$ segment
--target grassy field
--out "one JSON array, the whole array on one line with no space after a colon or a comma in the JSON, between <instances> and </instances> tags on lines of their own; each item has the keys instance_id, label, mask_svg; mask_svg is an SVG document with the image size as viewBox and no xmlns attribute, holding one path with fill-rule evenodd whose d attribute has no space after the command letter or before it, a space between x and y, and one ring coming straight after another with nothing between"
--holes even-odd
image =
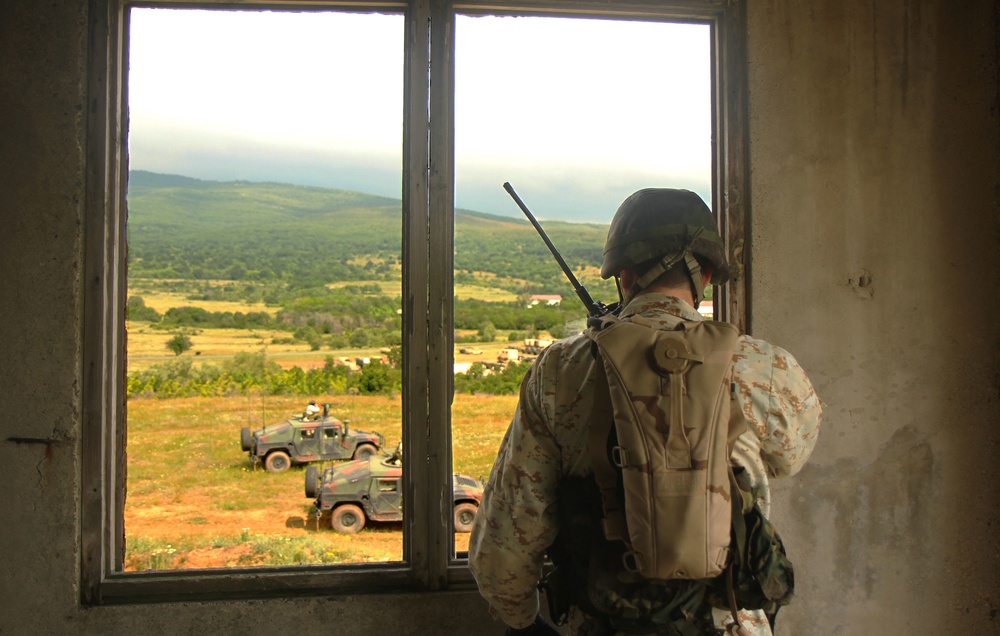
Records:
<instances>
[{"instance_id":1,"label":"grassy field","mask_svg":"<svg viewBox=\"0 0 1000 636\"><path fill-rule=\"evenodd\" d=\"M222 358L229 358L238 353L266 351L268 356L284 368L298 366L306 370L323 366L326 356L333 355L339 357L373 357L381 355L378 348L331 350L313 350L306 342L286 343L291 334L285 330L217 328L187 328L167 330L153 328L148 322L130 320L127 324L129 360L129 370L134 371L174 358L166 344L181 330L192 339L192 348L183 355L194 357L196 363L217 362ZM191 306L214 312L266 312L274 316L280 308L258 303L253 304L229 301L188 299L186 292L168 291L161 289L165 284L186 282L177 280L160 281L149 279L137 279L129 292L129 296L141 296L146 306L162 314L174 307ZM512 302L517 300L517 294L489 285L494 276L479 273L476 277L482 280L483 284L460 284L455 287L456 298L482 300L492 302ZM401 283L397 281L352 281L328 284L332 288L354 285L378 285L384 294L395 296L401 294ZM480 358L468 357L458 353L456 348L456 362L473 362ZM506 346L506 341L485 347L496 349ZM216 286L232 281L203 281ZM495 352L481 359L495 360Z\"/></svg>"},{"instance_id":2,"label":"grassy field","mask_svg":"<svg viewBox=\"0 0 1000 636\"><path fill-rule=\"evenodd\" d=\"M513 302L519 299L515 293L500 288L487 285L456 284L454 289L455 299L472 299L490 302Z\"/></svg>"},{"instance_id":3,"label":"grassy field","mask_svg":"<svg viewBox=\"0 0 1000 636\"><path fill-rule=\"evenodd\" d=\"M201 328L183 330L192 339L192 349L184 354L190 356L220 356L231 357L237 353L245 351L259 351L267 348L269 353L310 352L310 345L304 343L273 345L275 339L287 339L289 335L287 331L275 331L263 329ZM149 358L168 359L174 357L165 344L178 332L152 328L148 323L128 320L127 327L129 358L137 361Z\"/></svg>"},{"instance_id":4,"label":"grassy field","mask_svg":"<svg viewBox=\"0 0 1000 636\"><path fill-rule=\"evenodd\" d=\"M187 331L192 342L192 349L184 353L181 357L192 358L197 363L217 363L242 352L266 352L269 359L286 369L296 365L305 370L323 366L328 356L353 358L358 357L376 357L382 355L378 348L339 349L335 350L326 349L314 350L306 343L290 343L274 344L276 339L287 339L289 332L279 331L238 329L205 328ZM149 323L138 321L127 321L129 372L135 371L175 358L166 345L176 332L151 328ZM506 339L508 331L500 330L497 342L458 344L455 348L455 363L495 361L499 351L512 345ZM482 354L471 355L459 352L462 347L473 347L483 350ZM474 335L475 331L466 330L456 333L463 336Z\"/></svg>"},{"instance_id":5,"label":"grassy field","mask_svg":"<svg viewBox=\"0 0 1000 636\"><path fill-rule=\"evenodd\" d=\"M309 397L286 398L241 396L228 398L136 399L128 403L127 486L125 517L127 570L207 568L402 560L402 524L373 524L358 535L339 535L325 528L318 529L311 502L304 494L304 468L294 468L283 474L272 474L252 466L239 444L240 427L259 428L300 412ZM274 343L289 338L286 331L205 328L185 331L192 340L192 349L181 355L198 363L218 363L242 352L266 352L269 359L286 368L297 366L305 370L323 365L327 357L374 357L382 354L376 349L311 350L308 344ZM515 396L458 396L453 405L454 470L477 477L487 476L517 400ZM390 451L401 438L401 408L398 398L359 396L314 397L331 403L333 415L350 420L352 428L381 432ZM141 295L146 305L162 313L171 307L192 306L215 312L277 311L276 307L225 301L190 300L182 292L166 289L163 283L184 282L135 279L129 295ZM141 320L127 322L129 372L175 358L166 345L175 332L155 329ZM483 284L456 285L456 297L496 301L516 301L516 295L491 286L490 277L477 277ZM471 345L483 351L479 354L454 353L456 362L494 362L507 341ZM400 282L378 282L384 294L398 295ZM455 550L467 550L468 534L455 534Z\"/></svg>"},{"instance_id":6,"label":"grassy field","mask_svg":"<svg viewBox=\"0 0 1000 636\"><path fill-rule=\"evenodd\" d=\"M395 297L401 295L402 289L401 280L393 280L389 281L378 280L374 281L345 281L332 283L328 283L326 287L332 289L337 289L345 287L371 286L372 285L378 286L382 294Z\"/></svg>"},{"instance_id":7,"label":"grassy field","mask_svg":"<svg viewBox=\"0 0 1000 636\"><path fill-rule=\"evenodd\" d=\"M303 408L305 398L243 397L228 398L138 399L128 403L127 488L125 515L126 570L205 568L402 560L402 524L373 524L357 535L339 535L326 528L318 529L310 500L304 494L304 469L298 467L277 475L253 467L239 445L239 429L244 426L255 428L282 420ZM477 477L488 475L516 402L516 396L456 396L453 408L454 470ZM401 409L398 397L360 396L325 396L336 416L350 420L351 428L382 432L390 449L401 439ZM467 550L468 534L455 534L456 550Z\"/></svg>"},{"instance_id":8,"label":"grassy field","mask_svg":"<svg viewBox=\"0 0 1000 636\"><path fill-rule=\"evenodd\" d=\"M211 312L241 312L245 314L251 312L264 312L272 315L276 314L279 308L270 306L263 303L249 303L230 301L206 300L190 299L187 294L178 292L152 291L142 292L134 289L130 291L130 296L141 296L146 306L151 308L162 314L172 308L186 306L196 307Z\"/></svg>"},{"instance_id":9,"label":"grassy field","mask_svg":"<svg viewBox=\"0 0 1000 636\"><path fill-rule=\"evenodd\" d=\"M132 288L129 292L129 296L141 296L146 306L154 309L161 314L172 308L185 306L198 307L210 312L265 312L275 316L281 307L267 305L262 303L191 299L187 293L157 290L154 281L143 287ZM479 273L476 277L483 280L483 284L456 284L454 294L457 299L474 299L492 302L513 302L519 298L515 293L496 287L491 283L496 280L495 276ZM401 280L386 281L346 281L326 285L331 289L372 285L378 286L383 294L394 297L402 293ZM516 279L505 279L512 282Z\"/></svg>"}]
</instances>

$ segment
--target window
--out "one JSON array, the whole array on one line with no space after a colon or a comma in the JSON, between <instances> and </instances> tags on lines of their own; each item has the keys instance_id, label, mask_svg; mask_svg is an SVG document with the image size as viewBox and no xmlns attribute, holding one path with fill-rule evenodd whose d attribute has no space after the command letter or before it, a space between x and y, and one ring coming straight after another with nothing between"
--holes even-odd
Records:
<instances>
[{"instance_id":1,"label":"window","mask_svg":"<svg viewBox=\"0 0 1000 636\"><path fill-rule=\"evenodd\" d=\"M398 480L392 479L393 480L380 479L378 482L378 492L398 492Z\"/></svg>"},{"instance_id":2,"label":"window","mask_svg":"<svg viewBox=\"0 0 1000 636\"><path fill-rule=\"evenodd\" d=\"M665 185L692 190L712 202L711 27L707 24L542 16L457 16L456 20L455 142L456 158L455 271L455 338L458 345L452 418L457 471L477 475L487 472L516 405L521 380L529 365L552 341L583 332L586 313L566 275L500 183L510 183L538 218L576 277L594 299L609 305L619 300L614 282L598 278L607 225L622 199L640 188ZM476 463L463 442L465 430L475 430L482 460ZM463 209L508 212L519 217L476 215ZM499 57L494 52L510 42L518 43ZM711 311L711 301L700 306Z\"/></svg>"},{"instance_id":3,"label":"window","mask_svg":"<svg viewBox=\"0 0 1000 636\"><path fill-rule=\"evenodd\" d=\"M397 526L388 541L369 530L350 543L333 528L333 509L316 509L304 486L303 466L328 467L389 450L400 442L398 369L382 354L401 344L400 289L403 15L320 10L308 12L133 7L128 12L128 304L146 311L127 313L125 571L269 567L379 560L402 562L402 533ZM350 418L358 425L339 442L316 440L318 424L334 427ZM189 343L188 350L169 355L162 343L172 332ZM245 456L241 463L232 440L237 430Z\"/></svg>"},{"instance_id":4,"label":"window","mask_svg":"<svg viewBox=\"0 0 1000 636\"><path fill-rule=\"evenodd\" d=\"M352 12L397 15L403 19L403 88L401 156L401 298L402 342L401 441L407 452L400 494L404 497L403 558L401 562L254 569L252 577L233 576L233 570L159 573L126 571L124 566L127 436L126 418L126 187L128 180L126 96L131 3L126 0L96 0L90 54L90 101L96 105L88 120L88 226L86 238L85 351L82 522L82 596L85 604L206 597L234 597L295 592L370 589L403 591L472 585L469 574L452 541L453 512L449 506L452 475L451 408L454 380L454 237L456 182L456 110L455 26L485 13L474 6L414 3L354 3ZM546 3L493 3L491 14L687 22L706 25L711 55L710 191L738 273L745 258L746 139L742 5L700 1L664 3L642 0L593 4L553 1ZM743 325L745 291L737 285L719 303L721 316ZM321 2L307 2L308 10L335 10Z\"/></svg>"}]
</instances>

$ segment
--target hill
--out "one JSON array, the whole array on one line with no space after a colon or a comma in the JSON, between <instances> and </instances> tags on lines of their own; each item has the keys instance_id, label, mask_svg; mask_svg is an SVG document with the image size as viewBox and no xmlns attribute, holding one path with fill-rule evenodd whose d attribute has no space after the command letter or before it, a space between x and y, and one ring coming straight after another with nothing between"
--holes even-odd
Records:
<instances>
[{"instance_id":1,"label":"hill","mask_svg":"<svg viewBox=\"0 0 1000 636\"><path fill-rule=\"evenodd\" d=\"M276 183L207 181L181 176L132 171L128 192L130 275L151 278L228 279L250 281L282 281L300 288L345 281L398 280L402 229L401 200L350 191ZM457 275L490 277L495 285L523 293L563 293L572 291L544 244L526 220L467 210L456 210L455 267ZM571 267L599 265L607 226L549 221L544 227Z\"/></svg>"}]
</instances>

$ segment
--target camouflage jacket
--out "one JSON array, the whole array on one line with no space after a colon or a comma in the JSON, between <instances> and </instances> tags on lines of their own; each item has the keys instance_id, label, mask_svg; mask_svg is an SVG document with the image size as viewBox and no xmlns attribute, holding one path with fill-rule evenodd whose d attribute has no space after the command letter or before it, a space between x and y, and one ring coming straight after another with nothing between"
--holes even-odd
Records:
<instances>
[{"instance_id":1,"label":"camouflage jacket","mask_svg":"<svg viewBox=\"0 0 1000 636\"><path fill-rule=\"evenodd\" d=\"M538 358L522 382L518 406L495 461L471 535L469 563L481 593L491 605L493 614L515 629L531 625L540 607L536 588L546 550L558 532L556 517L556 489L562 475L583 476L592 473L587 448L587 433L594 402L597 360L593 356L590 339L582 335L553 343ZM795 474L806 462L816 442L822 415L821 403L804 371L788 352L761 340L743 336L734 359L734 373L738 388L738 399L750 429L739 438L732 460L745 468L763 514L768 515L770 502L769 478ZM649 292L633 299L622 313L623 320L636 314L661 325L667 313L688 320L703 320L694 307L675 297ZM770 628L762 612L744 612L742 617L754 636L770 635ZM725 613L717 612L720 627Z\"/></svg>"}]
</instances>

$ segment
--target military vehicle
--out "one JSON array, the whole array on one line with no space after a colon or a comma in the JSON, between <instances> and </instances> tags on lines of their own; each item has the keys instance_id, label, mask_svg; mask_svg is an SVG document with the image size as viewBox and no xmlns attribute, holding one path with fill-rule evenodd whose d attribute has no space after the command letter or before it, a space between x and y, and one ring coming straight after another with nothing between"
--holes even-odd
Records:
<instances>
[{"instance_id":1,"label":"military vehicle","mask_svg":"<svg viewBox=\"0 0 1000 636\"><path fill-rule=\"evenodd\" d=\"M340 420L328 414L328 408L324 407L324 413L314 420L304 416L294 416L280 423L269 425L252 433L248 427L241 428L241 448L248 453L252 463L262 462L268 472L283 472L293 464L306 464L312 462L329 460L364 459L379 454L385 443L382 434L349 429L349 422Z\"/></svg>"},{"instance_id":2,"label":"military vehicle","mask_svg":"<svg viewBox=\"0 0 1000 636\"><path fill-rule=\"evenodd\" d=\"M392 456L372 457L325 469L321 477L317 466L307 466L305 477L305 496L315 499L316 517L320 519L328 515L328 526L339 533L354 534L363 529L367 521L399 521L403 520L402 477L402 447L398 447ZM474 478L455 473L453 479L454 530L458 532L471 532L473 521L482 497L483 484Z\"/></svg>"}]
</instances>

